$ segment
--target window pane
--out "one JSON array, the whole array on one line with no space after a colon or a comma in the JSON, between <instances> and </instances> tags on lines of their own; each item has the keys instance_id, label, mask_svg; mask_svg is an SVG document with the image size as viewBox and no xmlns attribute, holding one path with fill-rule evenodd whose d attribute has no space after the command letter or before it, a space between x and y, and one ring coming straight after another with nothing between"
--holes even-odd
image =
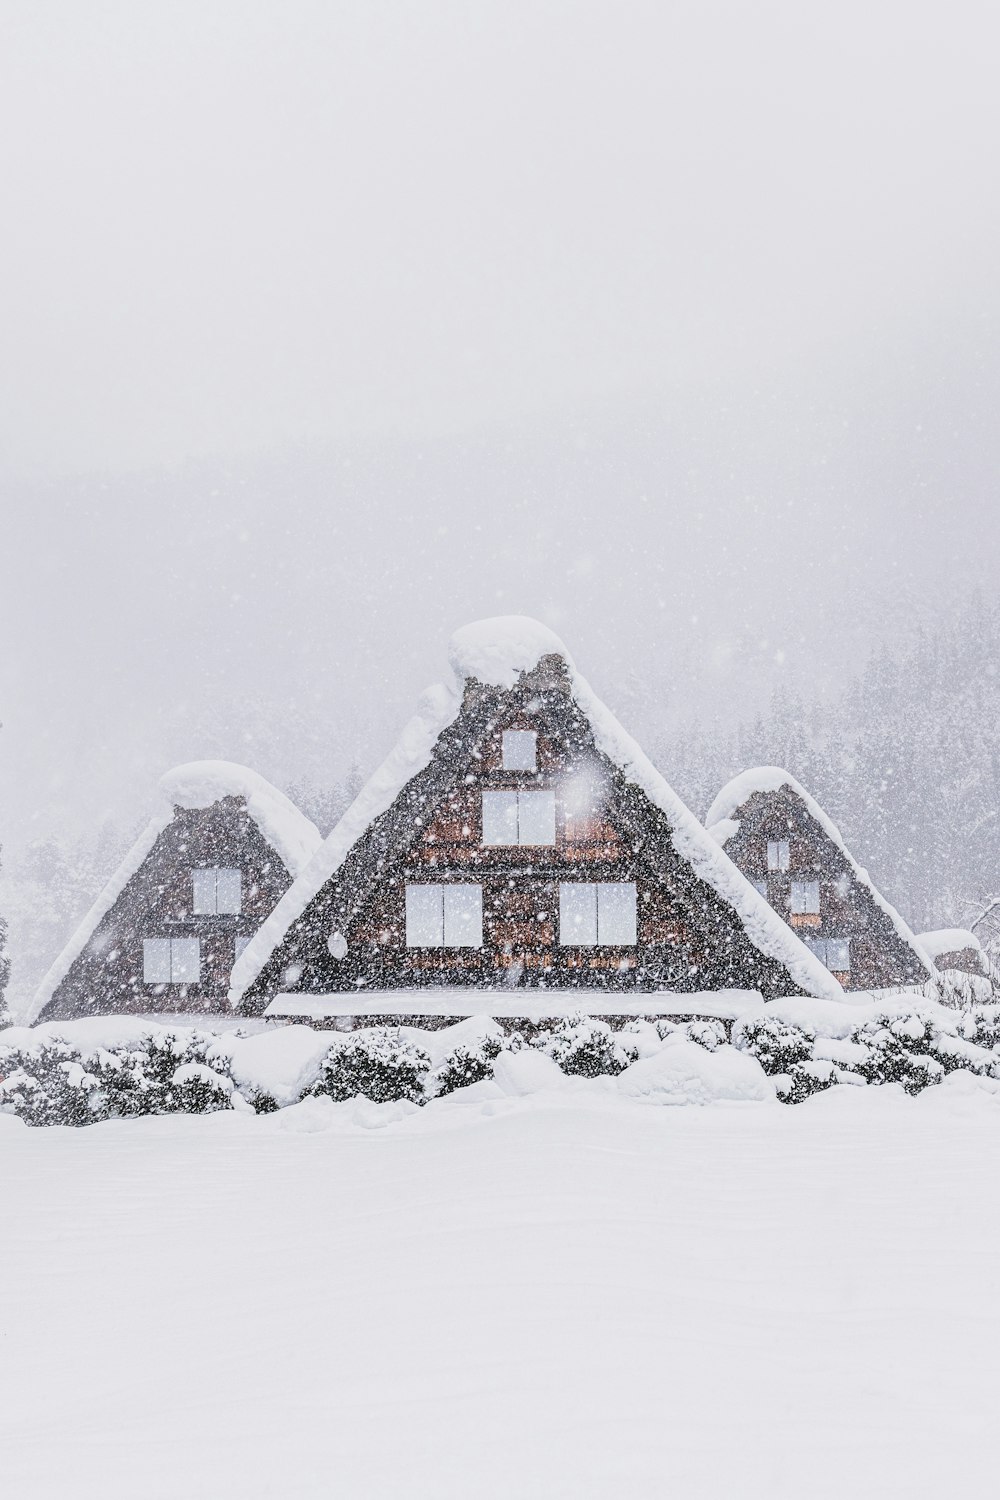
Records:
<instances>
[{"instance_id":1,"label":"window pane","mask_svg":"<svg viewBox=\"0 0 1000 1500\"><path fill-rule=\"evenodd\" d=\"M635 883L602 883L597 886L597 916L598 942L603 945L635 945L637 940L636 891Z\"/></svg>"},{"instance_id":2,"label":"window pane","mask_svg":"<svg viewBox=\"0 0 1000 1500\"><path fill-rule=\"evenodd\" d=\"M820 910L819 891L819 882L815 881L808 882L792 881L791 886L791 900L790 911L794 914L818 914Z\"/></svg>"},{"instance_id":3,"label":"window pane","mask_svg":"<svg viewBox=\"0 0 1000 1500\"><path fill-rule=\"evenodd\" d=\"M768 898L768 885L766 879L757 879L752 882L758 893L766 899Z\"/></svg>"},{"instance_id":4,"label":"window pane","mask_svg":"<svg viewBox=\"0 0 1000 1500\"><path fill-rule=\"evenodd\" d=\"M467 947L480 948L482 944L482 887L476 884L448 885L444 887L444 945L451 947Z\"/></svg>"},{"instance_id":5,"label":"window pane","mask_svg":"<svg viewBox=\"0 0 1000 1500\"><path fill-rule=\"evenodd\" d=\"M406 885L405 897L406 917L406 941L408 946L419 947L437 947L443 944L443 887L438 884Z\"/></svg>"},{"instance_id":6,"label":"window pane","mask_svg":"<svg viewBox=\"0 0 1000 1500\"><path fill-rule=\"evenodd\" d=\"M171 958L171 982L175 984L196 984L200 979L200 944L198 938L175 938L170 940Z\"/></svg>"},{"instance_id":7,"label":"window pane","mask_svg":"<svg viewBox=\"0 0 1000 1500\"><path fill-rule=\"evenodd\" d=\"M790 866L790 846L788 841L769 841L767 848L768 870L786 872Z\"/></svg>"},{"instance_id":8,"label":"window pane","mask_svg":"<svg viewBox=\"0 0 1000 1500\"><path fill-rule=\"evenodd\" d=\"M518 799L518 841L521 845L550 846L555 845L555 797L553 791L522 791L516 794Z\"/></svg>"},{"instance_id":9,"label":"window pane","mask_svg":"<svg viewBox=\"0 0 1000 1500\"><path fill-rule=\"evenodd\" d=\"M535 731L509 730L503 732L503 769L508 770L533 771L537 770L537 736Z\"/></svg>"},{"instance_id":10,"label":"window pane","mask_svg":"<svg viewBox=\"0 0 1000 1500\"><path fill-rule=\"evenodd\" d=\"M193 869L192 876L193 891L192 910L194 914L216 914L216 870L212 868Z\"/></svg>"},{"instance_id":11,"label":"window pane","mask_svg":"<svg viewBox=\"0 0 1000 1500\"><path fill-rule=\"evenodd\" d=\"M822 964L827 965L827 940L816 938L806 938L804 941L809 949L819 960Z\"/></svg>"},{"instance_id":12,"label":"window pane","mask_svg":"<svg viewBox=\"0 0 1000 1500\"><path fill-rule=\"evenodd\" d=\"M170 939L146 939L143 944L143 979L145 983L169 983L171 978Z\"/></svg>"},{"instance_id":13,"label":"window pane","mask_svg":"<svg viewBox=\"0 0 1000 1500\"><path fill-rule=\"evenodd\" d=\"M239 869L219 869L217 873L216 892L216 909L219 914L239 914L241 910L241 873Z\"/></svg>"},{"instance_id":14,"label":"window pane","mask_svg":"<svg viewBox=\"0 0 1000 1500\"><path fill-rule=\"evenodd\" d=\"M850 973L850 941L843 939L830 939L827 943L826 965L831 972L842 973Z\"/></svg>"},{"instance_id":15,"label":"window pane","mask_svg":"<svg viewBox=\"0 0 1000 1500\"><path fill-rule=\"evenodd\" d=\"M577 945L592 945L597 943L597 885L587 882L568 882L560 884L559 892L560 906L560 943L565 946Z\"/></svg>"},{"instance_id":16,"label":"window pane","mask_svg":"<svg viewBox=\"0 0 1000 1500\"><path fill-rule=\"evenodd\" d=\"M518 794L514 791L485 791L482 799L483 845L516 845L518 841Z\"/></svg>"},{"instance_id":17,"label":"window pane","mask_svg":"<svg viewBox=\"0 0 1000 1500\"><path fill-rule=\"evenodd\" d=\"M234 955L235 961L239 959L252 939L249 935L237 935L235 939L234 950Z\"/></svg>"}]
</instances>

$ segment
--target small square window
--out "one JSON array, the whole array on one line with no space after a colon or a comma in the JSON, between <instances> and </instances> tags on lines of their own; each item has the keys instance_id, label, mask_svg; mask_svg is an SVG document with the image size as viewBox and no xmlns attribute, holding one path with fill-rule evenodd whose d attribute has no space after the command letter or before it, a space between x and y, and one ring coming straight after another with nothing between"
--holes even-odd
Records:
<instances>
[{"instance_id":1,"label":"small square window","mask_svg":"<svg viewBox=\"0 0 1000 1500\"><path fill-rule=\"evenodd\" d=\"M200 944L198 938L160 938L143 940L143 981L148 984L197 984L200 978Z\"/></svg>"},{"instance_id":2,"label":"small square window","mask_svg":"<svg viewBox=\"0 0 1000 1500\"><path fill-rule=\"evenodd\" d=\"M788 841L768 841L767 848L767 867L769 871L788 872L790 865L790 845Z\"/></svg>"},{"instance_id":3,"label":"small square window","mask_svg":"<svg viewBox=\"0 0 1000 1500\"><path fill-rule=\"evenodd\" d=\"M565 882L560 884L560 944L564 946L634 946L637 941L637 895L635 882Z\"/></svg>"},{"instance_id":4,"label":"small square window","mask_svg":"<svg viewBox=\"0 0 1000 1500\"><path fill-rule=\"evenodd\" d=\"M827 939L825 964L831 972L848 974L850 970L850 939Z\"/></svg>"},{"instance_id":5,"label":"small square window","mask_svg":"<svg viewBox=\"0 0 1000 1500\"><path fill-rule=\"evenodd\" d=\"M790 912L794 915L814 915L820 913L820 887L818 881L791 881Z\"/></svg>"},{"instance_id":6,"label":"small square window","mask_svg":"<svg viewBox=\"0 0 1000 1500\"><path fill-rule=\"evenodd\" d=\"M515 730L504 730L502 737L502 765L504 770L533 772L537 770L537 735L535 731Z\"/></svg>"},{"instance_id":7,"label":"small square window","mask_svg":"<svg viewBox=\"0 0 1000 1500\"><path fill-rule=\"evenodd\" d=\"M209 867L192 870L192 912L196 915L238 915L241 911L241 873L239 869Z\"/></svg>"},{"instance_id":8,"label":"small square window","mask_svg":"<svg viewBox=\"0 0 1000 1500\"><path fill-rule=\"evenodd\" d=\"M423 883L407 885L405 890L406 942L408 947L465 947L480 948L482 944L482 887L477 884L452 884Z\"/></svg>"}]
</instances>

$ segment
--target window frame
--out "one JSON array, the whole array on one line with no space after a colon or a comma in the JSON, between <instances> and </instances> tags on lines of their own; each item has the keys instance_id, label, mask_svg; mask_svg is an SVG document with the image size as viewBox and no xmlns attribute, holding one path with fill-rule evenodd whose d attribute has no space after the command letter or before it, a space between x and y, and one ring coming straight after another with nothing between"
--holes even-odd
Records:
<instances>
[{"instance_id":1,"label":"window frame","mask_svg":"<svg viewBox=\"0 0 1000 1500\"><path fill-rule=\"evenodd\" d=\"M636 881L610 882L570 881L559 881L559 947L600 947L633 948L638 945L638 890ZM628 929L635 934L626 940L617 935L609 938L602 935L602 891L631 892L626 904L629 908L628 914L632 919ZM564 926L569 918L578 919L569 909L575 905L581 918L588 923L586 935L568 940L564 933ZM589 922L592 894L593 921ZM604 919L611 926L610 912Z\"/></svg>"},{"instance_id":2,"label":"window frame","mask_svg":"<svg viewBox=\"0 0 1000 1500\"><path fill-rule=\"evenodd\" d=\"M407 881L404 890L404 944L407 949L467 948L479 951L483 945L483 886L476 882L443 882ZM411 938L411 916L415 924L420 906L424 908L421 918L426 924L424 931L433 934L420 942ZM469 932L473 941L449 941L449 937L458 936L456 928L464 921L471 921ZM472 892L477 893L472 899L478 910L470 915L461 913L462 900L468 904Z\"/></svg>"},{"instance_id":3,"label":"window frame","mask_svg":"<svg viewBox=\"0 0 1000 1500\"><path fill-rule=\"evenodd\" d=\"M538 769L537 731L516 728L502 730L501 753L501 766L504 771L535 773ZM518 756L515 752L515 745L526 750L529 739L531 743L530 750L530 759L526 756Z\"/></svg>"},{"instance_id":4,"label":"window frame","mask_svg":"<svg viewBox=\"0 0 1000 1500\"><path fill-rule=\"evenodd\" d=\"M556 809L554 788L528 788L506 789L484 788L481 795L481 834L483 848L556 848ZM543 821L545 834L552 833L544 841L521 839L522 804L532 808L532 819L536 822ZM486 837L501 831L515 833L513 838Z\"/></svg>"},{"instance_id":5,"label":"window frame","mask_svg":"<svg viewBox=\"0 0 1000 1500\"><path fill-rule=\"evenodd\" d=\"M791 916L819 915L821 911L821 905L820 880L794 880L790 882L789 903L789 910ZM796 904L802 901L808 903L813 897L801 895L805 891L815 891L814 904Z\"/></svg>"},{"instance_id":6,"label":"window frame","mask_svg":"<svg viewBox=\"0 0 1000 1500\"><path fill-rule=\"evenodd\" d=\"M192 897L191 908L193 916L237 916L242 914L242 870L238 867L211 867L192 867ZM239 904L234 908L230 906L220 910L220 876L235 876L236 891ZM204 904L210 893L211 905ZM203 889L199 896L199 885Z\"/></svg>"},{"instance_id":7,"label":"window frame","mask_svg":"<svg viewBox=\"0 0 1000 1500\"><path fill-rule=\"evenodd\" d=\"M790 840L768 839L766 853L768 873L788 873L790 866Z\"/></svg>"}]
</instances>

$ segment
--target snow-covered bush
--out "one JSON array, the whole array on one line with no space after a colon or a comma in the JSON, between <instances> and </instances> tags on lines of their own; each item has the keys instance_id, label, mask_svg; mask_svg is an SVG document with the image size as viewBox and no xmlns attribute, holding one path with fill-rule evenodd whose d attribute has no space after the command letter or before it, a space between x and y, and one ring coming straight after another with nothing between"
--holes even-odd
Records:
<instances>
[{"instance_id":1,"label":"snow-covered bush","mask_svg":"<svg viewBox=\"0 0 1000 1500\"><path fill-rule=\"evenodd\" d=\"M29 1125L42 1126L55 1125L82 1126L104 1117L96 1077L82 1065L78 1052L66 1043L48 1040L26 1048L0 1050L0 1110L17 1115Z\"/></svg>"},{"instance_id":2,"label":"snow-covered bush","mask_svg":"<svg viewBox=\"0 0 1000 1500\"><path fill-rule=\"evenodd\" d=\"M796 1104L803 1102L814 1094L826 1090L838 1082L837 1071L833 1063L827 1060L801 1060L792 1064L788 1070L776 1074L774 1082L776 1095L783 1103Z\"/></svg>"},{"instance_id":3,"label":"snow-covered bush","mask_svg":"<svg viewBox=\"0 0 1000 1500\"><path fill-rule=\"evenodd\" d=\"M317 1095L325 1094L337 1101L344 1101L362 1095L376 1103L404 1100L420 1103L425 1100L425 1082L430 1069L430 1058L426 1051L404 1037L399 1030L382 1027L349 1034L331 1048L321 1065L320 1074L312 1090Z\"/></svg>"},{"instance_id":4,"label":"snow-covered bush","mask_svg":"<svg viewBox=\"0 0 1000 1500\"><path fill-rule=\"evenodd\" d=\"M917 1094L927 1087L940 1082L946 1070L939 1058L934 1055L939 1032L930 1019L913 1014L898 1015L880 1014L872 1018L853 1033L851 1040L866 1049L867 1056L856 1064L856 1069L870 1084L899 1083L909 1094Z\"/></svg>"},{"instance_id":5,"label":"snow-covered bush","mask_svg":"<svg viewBox=\"0 0 1000 1500\"><path fill-rule=\"evenodd\" d=\"M225 1060L217 1055L216 1038L191 1031L157 1031L134 1042L112 1049L100 1049L87 1062L96 1080L105 1116L122 1118L179 1112L196 1113L231 1108L232 1082L225 1070Z\"/></svg>"},{"instance_id":6,"label":"snow-covered bush","mask_svg":"<svg viewBox=\"0 0 1000 1500\"><path fill-rule=\"evenodd\" d=\"M975 1006L966 1011L961 1017L958 1024L958 1032L965 1039L976 1046L989 1050L1000 1048L1000 1005Z\"/></svg>"},{"instance_id":7,"label":"snow-covered bush","mask_svg":"<svg viewBox=\"0 0 1000 1500\"><path fill-rule=\"evenodd\" d=\"M433 1079L435 1096L441 1096L466 1086L492 1077L494 1061L502 1049L501 1039L494 1036L485 1036L480 1039L459 1044L449 1052L434 1073Z\"/></svg>"},{"instance_id":8,"label":"snow-covered bush","mask_svg":"<svg viewBox=\"0 0 1000 1500\"><path fill-rule=\"evenodd\" d=\"M683 1028L688 1039L703 1047L707 1050L713 1052L726 1043L727 1039L726 1027L722 1021L715 1019L704 1019L690 1022Z\"/></svg>"},{"instance_id":9,"label":"snow-covered bush","mask_svg":"<svg viewBox=\"0 0 1000 1500\"><path fill-rule=\"evenodd\" d=\"M754 1056L768 1074L794 1076L795 1067L812 1061L815 1036L810 1032L772 1017L755 1017L738 1021L733 1025L732 1043L738 1049Z\"/></svg>"},{"instance_id":10,"label":"snow-covered bush","mask_svg":"<svg viewBox=\"0 0 1000 1500\"><path fill-rule=\"evenodd\" d=\"M591 1078L604 1075L618 1075L631 1061L625 1048L605 1022L577 1013L540 1032L532 1044L553 1059L565 1073Z\"/></svg>"}]
</instances>

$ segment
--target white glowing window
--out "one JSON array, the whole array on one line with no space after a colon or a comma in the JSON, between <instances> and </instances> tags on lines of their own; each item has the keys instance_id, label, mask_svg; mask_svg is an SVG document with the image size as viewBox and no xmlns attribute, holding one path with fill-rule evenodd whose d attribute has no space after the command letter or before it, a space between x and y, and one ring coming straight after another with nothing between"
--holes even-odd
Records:
<instances>
[{"instance_id":1,"label":"white glowing window","mask_svg":"<svg viewBox=\"0 0 1000 1500\"><path fill-rule=\"evenodd\" d=\"M144 939L143 950L143 977L146 984L197 984L200 977L200 944L197 938Z\"/></svg>"},{"instance_id":2,"label":"white glowing window","mask_svg":"<svg viewBox=\"0 0 1000 1500\"><path fill-rule=\"evenodd\" d=\"M504 770L533 772L537 770L537 735L535 731L513 730L505 730L502 737L502 765Z\"/></svg>"},{"instance_id":3,"label":"white glowing window","mask_svg":"<svg viewBox=\"0 0 1000 1500\"><path fill-rule=\"evenodd\" d=\"M560 884L560 943L564 946L634 946L637 941L637 910L636 887L633 882L566 882Z\"/></svg>"},{"instance_id":4,"label":"white glowing window","mask_svg":"<svg viewBox=\"0 0 1000 1500\"><path fill-rule=\"evenodd\" d=\"M755 888L762 897L766 900L768 897L768 887L766 878L757 879L752 882Z\"/></svg>"},{"instance_id":5,"label":"white glowing window","mask_svg":"<svg viewBox=\"0 0 1000 1500\"><path fill-rule=\"evenodd\" d=\"M790 846L788 841L768 841L767 848L767 868L771 871L788 872L790 865Z\"/></svg>"},{"instance_id":6,"label":"white glowing window","mask_svg":"<svg viewBox=\"0 0 1000 1500\"><path fill-rule=\"evenodd\" d=\"M483 844L489 846L551 846L555 844L555 796L553 791L485 791L483 795Z\"/></svg>"},{"instance_id":7,"label":"white glowing window","mask_svg":"<svg viewBox=\"0 0 1000 1500\"><path fill-rule=\"evenodd\" d=\"M219 868L200 868L192 871L192 910L195 915L220 914L235 915L241 912L241 873L239 869Z\"/></svg>"},{"instance_id":8,"label":"white glowing window","mask_svg":"<svg viewBox=\"0 0 1000 1500\"><path fill-rule=\"evenodd\" d=\"M482 888L477 884L407 884L405 892L406 926L406 944L411 947L482 947Z\"/></svg>"},{"instance_id":9,"label":"white glowing window","mask_svg":"<svg viewBox=\"0 0 1000 1500\"><path fill-rule=\"evenodd\" d=\"M790 912L797 915L816 914L820 913L820 887L818 881L791 881Z\"/></svg>"},{"instance_id":10,"label":"white glowing window","mask_svg":"<svg viewBox=\"0 0 1000 1500\"><path fill-rule=\"evenodd\" d=\"M826 945L826 955L824 961L830 971L836 973L850 973L850 941L843 939L828 939Z\"/></svg>"}]
</instances>

